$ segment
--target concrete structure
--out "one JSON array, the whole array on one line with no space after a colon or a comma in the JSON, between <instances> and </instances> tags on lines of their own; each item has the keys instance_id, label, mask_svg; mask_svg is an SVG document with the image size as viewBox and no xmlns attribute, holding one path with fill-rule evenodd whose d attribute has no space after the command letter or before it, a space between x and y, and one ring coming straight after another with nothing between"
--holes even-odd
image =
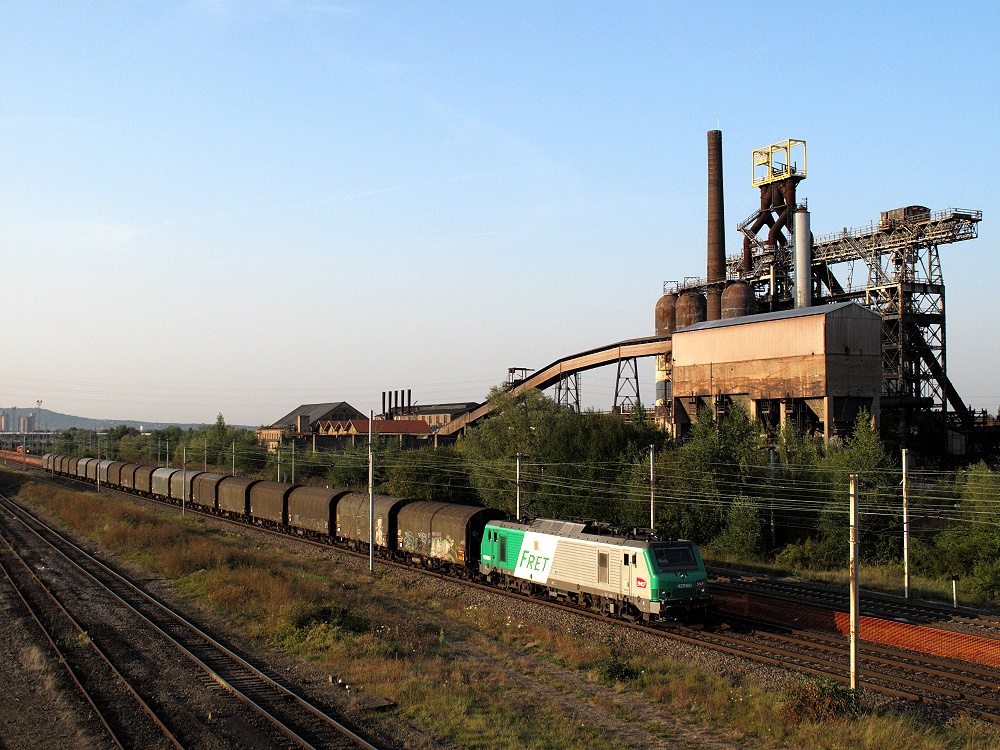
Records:
<instances>
[{"instance_id":1,"label":"concrete structure","mask_svg":"<svg viewBox=\"0 0 1000 750\"><path fill-rule=\"evenodd\" d=\"M719 416L734 402L740 402L751 417L759 419L767 429L780 429L791 419L798 429L831 438L847 434L862 407L878 418L882 382L881 339L881 316L855 303L843 303L705 322L674 331L670 396L665 415L667 426L680 438L706 407Z\"/></svg>"},{"instance_id":2,"label":"concrete structure","mask_svg":"<svg viewBox=\"0 0 1000 750\"><path fill-rule=\"evenodd\" d=\"M393 416L392 419L419 420L427 424L431 433L437 432L440 428L449 423L455 418L469 412L479 406L479 402L458 402L453 403L407 406L403 412L402 416ZM381 415L384 419L387 415Z\"/></svg>"}]
</instances>

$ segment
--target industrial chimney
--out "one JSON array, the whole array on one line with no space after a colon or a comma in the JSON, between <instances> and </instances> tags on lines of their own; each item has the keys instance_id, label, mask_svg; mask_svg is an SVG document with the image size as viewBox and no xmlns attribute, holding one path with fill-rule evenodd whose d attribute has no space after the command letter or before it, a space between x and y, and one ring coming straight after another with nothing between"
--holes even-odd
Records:
<instances>
[{"instance_id":1,"label":"industrial chimney","mask_svg":"<svg viewBox=\"0 0 1000 750\"><path fill-rule=\"evenodd\" d=\"M722 316L722 293L726 278L726 270L722 151L722 134L720 130L711 130L707 132L708 144L708 200L707 223L707 280L708 284L707 307L707 320L719 320Z\"/></svg>"}]
</instances>

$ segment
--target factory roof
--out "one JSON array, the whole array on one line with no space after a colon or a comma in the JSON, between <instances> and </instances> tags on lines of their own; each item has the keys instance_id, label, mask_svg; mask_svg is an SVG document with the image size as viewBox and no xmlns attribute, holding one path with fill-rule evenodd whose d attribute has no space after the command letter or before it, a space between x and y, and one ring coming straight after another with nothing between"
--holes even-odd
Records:
<instances>
[{"instance_id":1,"label":"factory roof","mask_svg":"<svg viewBox=\"0 0 1000 750\"><path fill-rule=\"evenodd\" d=\"M478 406L480 402L455 402L450 403L419 405L414 405L406 408L402 411L404 415L439 414L445 413L454 415L455 414L464 413Z\"/></svg>"},{"instance_id":2,"label":"factory roof","mask_svg":"<svg viewBox=\"0 0 1000 750\"><path fill-rule=\"evenodd\" d=\"M674 333L679 333L706 330L750 323L775 321L815 315L826 315L849 308L855 308L871 315L879 315L874 312L855 302L841 302L781 311L764 313L717 320L700 322L683 328L678 328Z\"/></svg>"},{"instance_id":3,"label":"factory roof","mask_svg":"<svg viewBox=\"0 0 1000 750\"><path fill-rule=\"evenodd\" d=\"M322 419L338 418L342 419L361 418L365 416L346 402L330 402L332 403L308 404L303 404L271 425L273 427L296 427L298 416L306 416L310 425Z\"/></svg>"},{"instance_id":4,"label":"factory roof","mask_svg":"<svg viewBox=\"0 0 1000 750\"><path fill-rule=\"evenodd\" d=\"M381 435L399 435L403 434L420 435L425 435L429 433L429 426L424 420L391 419L375 419L372 423L372 429ZM320 434L340 435L361 434L367 434L369 426L369 419L353 419L351 420L320 420L316 427Z\"/></svg>"}]
</instances>

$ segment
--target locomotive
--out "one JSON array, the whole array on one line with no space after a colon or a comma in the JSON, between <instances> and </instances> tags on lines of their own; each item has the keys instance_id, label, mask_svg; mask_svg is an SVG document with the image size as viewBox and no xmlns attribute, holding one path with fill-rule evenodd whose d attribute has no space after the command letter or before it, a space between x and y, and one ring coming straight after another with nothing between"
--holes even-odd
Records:
<instances>
[{"instance_id":1,"label":"locomotive","mask_svg":"<svg viewBox=\"0 0 1000 750\"><path fill-rule=\"evenodd\" d=\"M367 551L371 532L375 553L384 558L442 572L534 596L545 596L610 615L649 622L697 617L706 614L711 605L705 568L698 546L687 540L661 539L650 530L619 531L604 523L541 519L526 523L507 519L503 512L488 508L375 495L371 500L374 525L369 531L369 495L342 488L321 488L220 474L45 453L41 465L51 473L87 481L177 505L189 505L202 511L333 545Z\"/></svg>"}]
</instances>

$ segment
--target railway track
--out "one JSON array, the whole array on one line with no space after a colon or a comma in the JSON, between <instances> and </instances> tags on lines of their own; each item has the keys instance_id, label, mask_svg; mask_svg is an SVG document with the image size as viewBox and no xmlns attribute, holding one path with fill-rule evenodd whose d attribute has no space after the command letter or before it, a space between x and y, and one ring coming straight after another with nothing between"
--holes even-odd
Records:
<instances>
[{"instance_id":1,"label":"railway track","mask_svg":"<svg viewBox=\"0 0 1000 750\"><path fill-rule=\"evenodd\" d=\"M115 747L124 748L143 746L153 748L164 746L181 747L175 738L99 647L88 636L86 631L55 597L29 564L0 533L0 569L29 616L41 631L50 648L89 707L92 717Z\"/></svg>"},{"instance_id":2,"label":"railway track","mask_svg":"<svg viewBox=\"0 0 1000 750\"><path fill-rule=\"evenodd\" d=\"M651 627L639 623L606 616L572 605L500 589L437 572L420 569L422 573L464 585L514 597L540 605L572 612L578 615L626 627L845 684L849 683L847 642L844 638L778 627L769 623L734 617L720 628L697 629L685 626ZM952 711L969 713L992 722L1000 723L1000 671L979 667L954 660L940 659L901 650L863 644L860 649L862 666L859 677L864 687L891 696L941 707ZM265 533L286 536L277 531L195 510L189 507L188 511ZM361 553L296 536L298 541L367 559L367 552ZM414 567L380 558L380 564L414 571ZM147 501L174 508L172 503L143 497Z\"/></svg>"},{"instance_id":3,"label":"railway track","mask_svg":"<svg viewBox=\"0 0 1000 750\"><path fill-rule=\"evenodd\" d=\"M859 649L859 681L867 688L888 695L972 714L992 722L1000 722L1000 672L953 660L942 659L861 642ZM746 653L748 657L842 683L848 684L849 649L846 639L808 631L776 629L773 625L744 620L745 631L730 635L714 632L703 634L699 636Z\"/></svg>"},{"instance_id":4,"label":"railway track","mask_svg":"<svg viewBox=\"0 0 1000 750\"><path fill-rule=\"evenodd\" d=\"M961 627L968 632L979 632L985 637L1000 639L1000 617L971 610L967 608L959 609L946 605L923 600L905 599L880 592L863 590L862 614L900 622L930 625L943 628ZM774 579L765 577L749 576L733 571L719 569L708 566L708 571L715 576L712 586L797 602L802 602L843 612L849 609L849 597L844 587Z\"/></svg>"},{"instance_id":5,"label":"railway track","mask_svg":"<svg viewBox=\"0 0 1000 750\"><path fill-rule=\"evenodd\" d=\"M228 746L324 748L334 750L362 748L376 750L376 746L265 671L253 665L157 599L138 588L102 562L1 494L4 544L0 545L0 560L9 579L61 658L113 743L119 747L224 747Z\"/></svg>"},{"instance_id":6,"label":"railway track","mask_svg":"<svg viewBox=\"0 0 1000 750\"><path fill-rule=\"evenodd\" d=\"M512 592L503 593L539 604L569 611L590 618L677 640L819 678L849 684L849 649L845 639L804 631L776 629L774 625L743 618L730 618L742 627L734 630L728 622L721 628L700 629L679 625L673 628L650 627L637 622L625 621L569 605ZM859 650L862 667L859 671L859 679L864 687L890 696L941 707L952 711L968 713L991 722L1000 723L1000 672L952 660L947 660L863 643ZM494 591L492 587L442 576L459 583Z\"/></svg>"}]
</instances>

